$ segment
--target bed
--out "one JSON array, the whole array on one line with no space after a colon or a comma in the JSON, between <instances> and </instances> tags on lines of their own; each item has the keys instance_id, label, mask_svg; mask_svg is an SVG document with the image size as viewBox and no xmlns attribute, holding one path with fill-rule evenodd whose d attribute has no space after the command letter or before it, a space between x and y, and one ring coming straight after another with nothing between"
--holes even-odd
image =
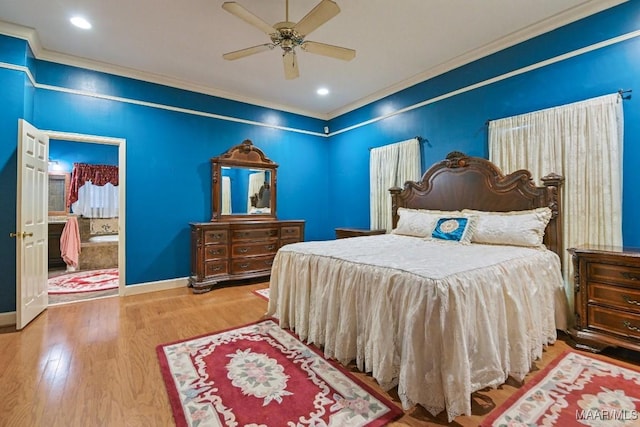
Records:
<instances>
[{"instance_id":1,"label":"bed","mask_svg":"<svg viewBox=\"0 0 640 427\"><path fill-rule=\"evenodd\" d=\"M281 327L292 329L303 339L322 348L326 356L346 365L354 361L359 370L371 374L384 390L398 386L398 395L405 410L419 403L434 415L444 410L451 422L457 415L471 415L471 393L487 387L496 387L505 382L508 376L522 380L546 346L555 342L557 329L566 329L567 309L561 269L562 231L559 193L563 178L553 174L543 178L543 187L535 186L528 171L518 171L506 176L488 160L453 152L442 161L432 166L418 182L407 182L403 188L390 188L394 231L388 234L318 242L304 242L284 246L277 252L272 268L268 314L278 318ZM529 228L520 233L521 217L536 220L537 234L529 234ZM407 229L421 232L434 225L425 235L400 232ZM450 241L452 220L455 224L456 238ZM412 222L412 215L433 222ZM492 227L499 226L481 239L482 232ZM508 235L506 243L500 240L505 229Z\"/></svg>"}]
</instances>

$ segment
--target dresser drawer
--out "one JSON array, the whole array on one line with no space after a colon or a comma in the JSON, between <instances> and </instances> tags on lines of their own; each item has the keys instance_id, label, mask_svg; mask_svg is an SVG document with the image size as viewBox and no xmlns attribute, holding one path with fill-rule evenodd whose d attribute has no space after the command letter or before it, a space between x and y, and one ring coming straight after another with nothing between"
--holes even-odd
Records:
<instances>
[{"instance_id":1,"label":"dresser drawer","mask_svg":"<svg viewBox=\"0 0 640 427\"><path fill-rule=\"evenodd\" d=\"M204 257L205 261L210 260L225 258L227 257L227 245L205 245L204 250Z\"/></svg>"},{"instance_id":2,"label":"dresser drawer","mask_svg":"<svg viewBox=\"0 0 640 427\"><path fill-rule=\"evenodd\" d=\"M236 259L231 261L231 273L235 274L262 271L270 271L273 263L274 256L268 256L266 257L246 258L240 259Z\"/></svg>"},{"instance_id":3,"label":"dresser drawer","mask_svg":"<svg viewBox=\"0 0 640 427\"><path fill-rule=\"evenodd\" d=\"M205 277L223 274L228 274L228 264L227 260L214 260L212 261L208 261L204 263L205 269Z\"/></svg>"},{"instance_id":4,"label":"dresser drawer","mask_svg":"<svg viewBox=\"0 0 640 427\"><path fill-rule=\"evenodd\" d=\"M589 306L588 311L588 326L594 329L598 329L619 335L636 339L640 339L640 316L616 310L604 308L597 306Z\"/></svg>"},{"instance_id":5,"label":"dresser drawer","mask_svg":"<svg viewBox=\"0 0 640 427\"><path fill-rule=\"evenodd\" d=\"M236 240L253 240L278 239L278 228L259 228L255 229L241 229L232 231L232 239L235 243Z\"/></svg>"},{"instance_id":6,"label":"dresser drawer","mask_svg":"<svg viewBox=\"0 0 640 427\"><path fill-rule=\"evenodd\" d=\"M283 226L281 229L281 236L280 234L281 239L300 239L301 237L301 227L297 226Z\"/></svg>"},{"instance_id":7,"label":"dresser drawer","mask_svg":"<svg viewBox=\"0 0 640 427\"><path fill-rule=\"evenodd\" d=\"M228 240L228 230L205 230L204 233L204 244L211 244L226 243Z\"/></svg>"},{"instance_id":8,"label":"dresser drawer","mask_svg":"<svg viewBox=\"0 0 640 427\"><path fill-rule=\"evenodd\" d=\"M590 262L587 267L588 271L587 272L589 279L594 281L632 286L640 289L640 267L626 266L595 262Z\"/></svg>"},{"instance_id":9,"label":"dresser drawer","mask_svg":"<svg viewBox=\"0 0 640 427\"><path fill-rule=\"evenodd\" d=\"M244 243L234 244L232 248L232 257L256 256L261 255L275 254L278 248L278 243L277 239L272 239L274 240L270 240L259 242L250 242Z\"/></svg>"},{"instance_id":10,"label":"dresser drawer","mask_svg":"<svg viewBox=\"0 0 640 427\"><path fill-rule=\"evenodd\" d=\"M640 289L628 288L618 286L614 286L600 283L589 282L588 287L588 297L590 303L594 303L603 304L616 307L625 310L633 311L640 314Z\"/></svg>"}]
</instances>

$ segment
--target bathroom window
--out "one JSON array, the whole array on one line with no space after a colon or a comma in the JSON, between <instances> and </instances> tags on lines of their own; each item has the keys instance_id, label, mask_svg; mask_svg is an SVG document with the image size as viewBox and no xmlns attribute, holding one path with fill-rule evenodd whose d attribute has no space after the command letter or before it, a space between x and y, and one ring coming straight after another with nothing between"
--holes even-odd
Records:
<instances>
[{"instance_id":1,"label":"bathroom window","mask_svg":"<svg viewBox=\"0 0 640 427\"><path fill-rule=\"evenodd\" d=\"M70 177L70 173L49 172L48 179L49 184L48 201L48 212L49 216L61 215L65 215L68 213L67 202L67 196L69 187Z\"/></svg>"}]
</instances>

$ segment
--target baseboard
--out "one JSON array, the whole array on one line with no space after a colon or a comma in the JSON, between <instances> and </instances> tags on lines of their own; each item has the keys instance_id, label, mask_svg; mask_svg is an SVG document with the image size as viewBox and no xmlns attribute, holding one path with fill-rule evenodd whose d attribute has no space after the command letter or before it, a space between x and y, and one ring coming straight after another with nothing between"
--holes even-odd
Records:
<instances>
[{"instance_id":1,"label":"baseboard","mask_svg":"<svg viewBox=\"0 0 640 427\"><path fill-rule=\"evenodd\" d=\"M177 288L186 287L188 286L188 277L178 278L132 285L125 286L124 292L124 296L141 294ZM0 327L15 325L16 323L16 311L10 312L0 313Z\"/></svg>"},{"instance_id":2,"label":"baseboard","mask_svg":"<svg viewBox=\"0 0 640 427\"><path fill-rule=\"evenodd\" d=\"M165 290L184 287L188 287L188 277L178 278L158 281L132 285L128 285L124 287L124 296L134 295Z\"/></svg>"},{"instance_id":3,"label":"baseboard","mask_svg":"<svg viewBox=\"0 0 640 427\"><path fill-rule=\"evenodd\" d=\"M0 327L15 325L16 323L16 312L15 311L11 312L0 313Z\"/></svg>"}]
</instances>

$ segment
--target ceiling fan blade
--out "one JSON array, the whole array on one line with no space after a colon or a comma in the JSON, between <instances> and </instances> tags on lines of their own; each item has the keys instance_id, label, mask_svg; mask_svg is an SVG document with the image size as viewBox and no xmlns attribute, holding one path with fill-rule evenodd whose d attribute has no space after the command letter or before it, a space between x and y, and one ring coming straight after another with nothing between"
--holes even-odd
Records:
<instances>
[{"instance_id":1,"label":"ceiling fan blade","mask_svg":"<svg viewBox=\"0 0 640 427\"><path fill-rule=\"evenodd\" d=\"M277 32L273 27L246 9L242 6L235 2L226 2L221 5L223 9L257 28L269 35L273 33Z\"/></svg>"},{"instance_id":2,"label":"ceiling fan blade","mask_svg":"<svg viewBox=\"0 0 640 427\"><path fill-rule=\"evenodd\" d=\"M334 1L328 0L323 0L318 4L293 27L297 32L303 36L306 36L323 24L335 16L340 12L340 9Z\"/></svg>"},{"instance_id":3,"label":"ceiling fan blade","mask_svg":"<svg viewBox=\"0 0 640 427\"><path fill-rule=\"evenodd\" d=\"M321 43L310 41L302 43L301 47L303 50L310 53L322 55L348 61L354 58L356 54L356 51L352 49L337 46Z\"/></svg>"},{"instance_id":4,"label":"ceiling fan blade","mask_svg":"<svg viewBox=\"0 0 640 427\"><path fill-rule=\"evenodd\" d=\"M296 55L294 51L290 51L283 54L283 60L285 77L288 81L299 77L299 72Z\"/></svg>"},{"instance_id":5,"label":"ceiling fan blade","mask_svg":"<svg viewBox=\"0 0 640 427\"><path fill-rule=\"evenodd\" d=\"M259 45L239 50L223 54L223 58L227 60L234 60L265 51L273 48L273 44L262 44L264 45Z\"/></svg>"}]
</instances>

